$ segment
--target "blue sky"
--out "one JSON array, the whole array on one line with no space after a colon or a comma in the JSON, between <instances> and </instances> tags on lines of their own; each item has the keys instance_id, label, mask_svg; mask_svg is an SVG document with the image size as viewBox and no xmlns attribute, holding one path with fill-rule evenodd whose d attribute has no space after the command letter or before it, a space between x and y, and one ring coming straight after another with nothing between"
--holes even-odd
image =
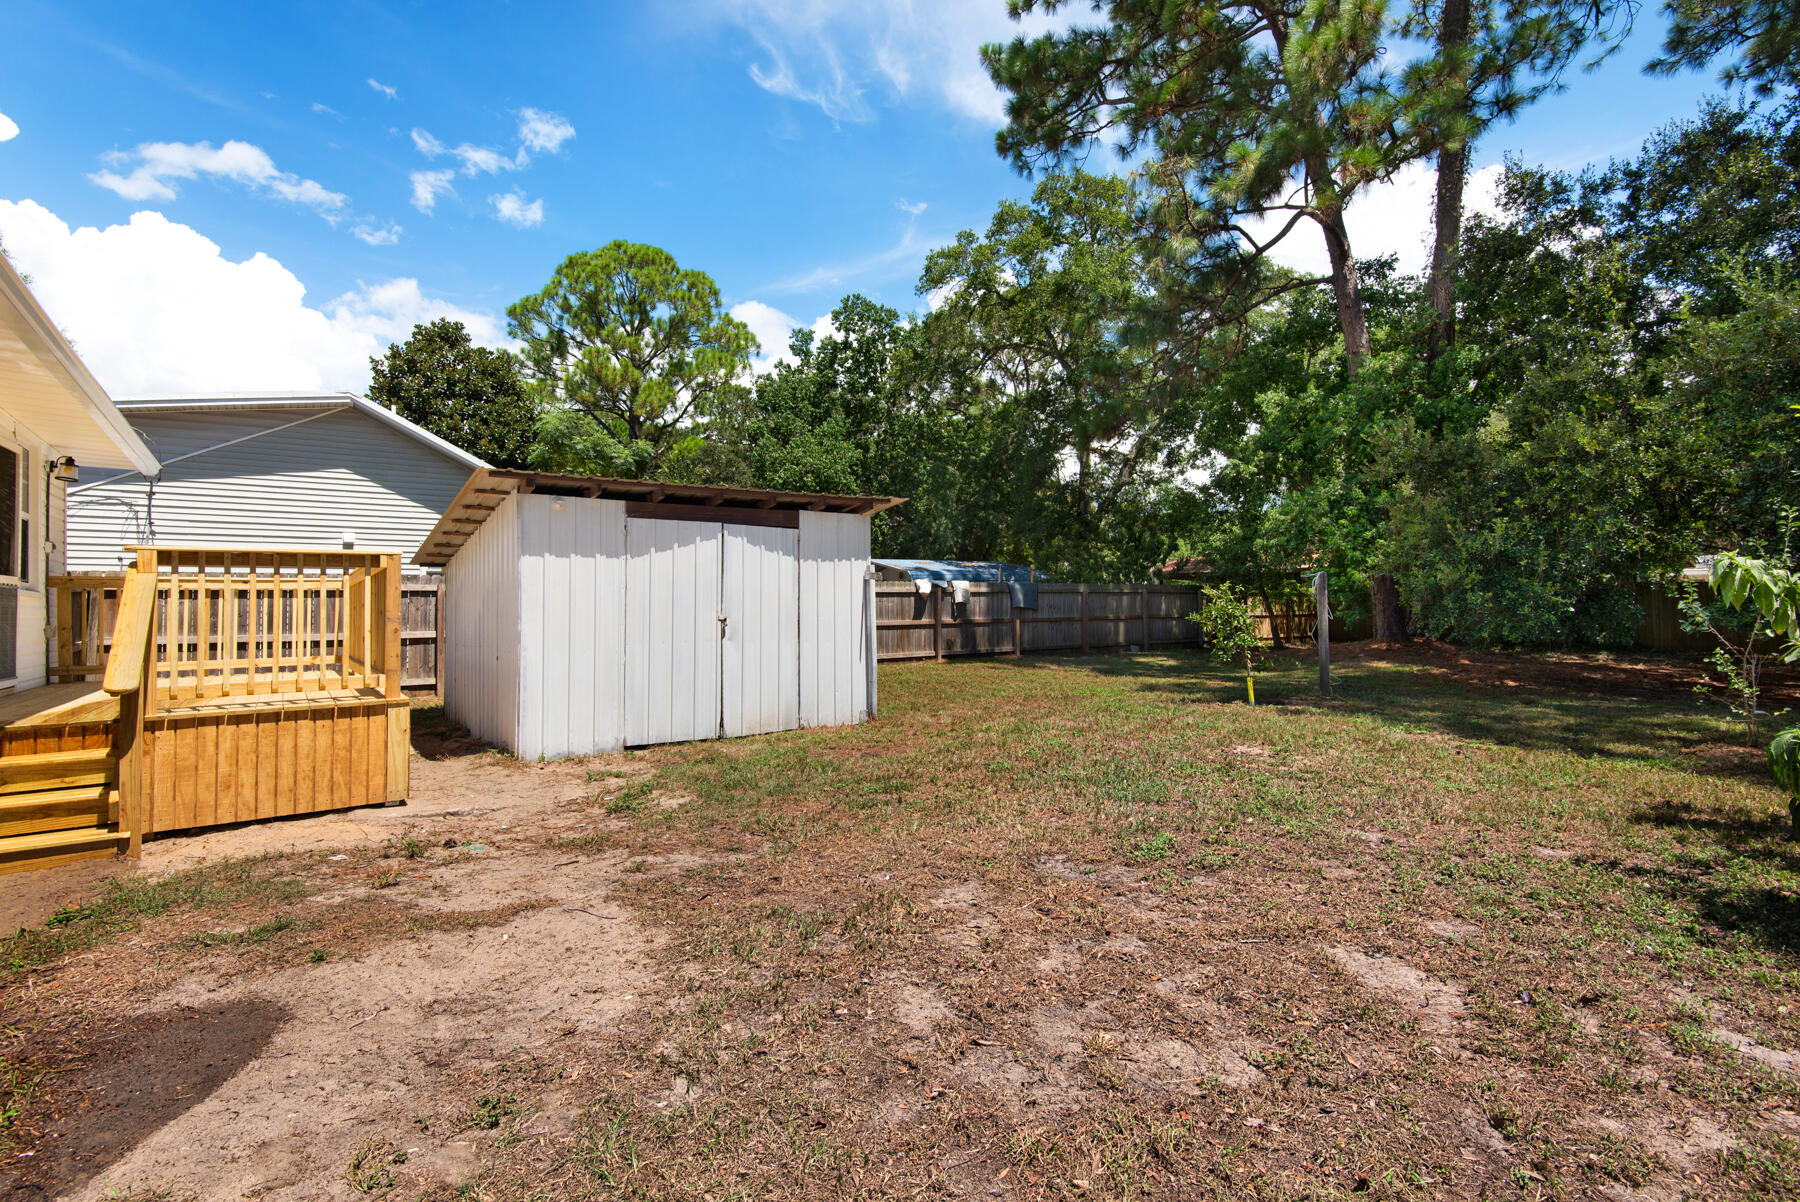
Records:
<instances>
[{"instance_id":1,"label":"blue sky","mask_svg":"<svg viewBox=\"0 0 1800 1202\"><path fill-rule=\"evenodd\" d=\"M20 132L0 144L0 237L103 382L118 395L362 387L368 355L430 315L453 313L489 342L503 340L504 306L542 285L564 255L618 238L657 244L710 275L774 353L789 322L811 325L851 290L907 310L921 305L912 290L925 250L987 220L998 199L1030 189L992 150L1002 101L981 72L975 48L1013 33L1001 0L922 0L831 4L816 0L679 0L658 4L63 4L8 0L9 68L0 81L0 113ZM1657 125L1692 112L1714 85L1709 77L1645 78L1661 29L1650 13L1638 34L1601 72L1583 76L1478 147L1478 166L1510 153L1565 167L1632 151ZM1422 170L1367 198L1351 218L1359 253L1415 253L1424 236L1428 176Z\"/></svg>"}]
</instances>

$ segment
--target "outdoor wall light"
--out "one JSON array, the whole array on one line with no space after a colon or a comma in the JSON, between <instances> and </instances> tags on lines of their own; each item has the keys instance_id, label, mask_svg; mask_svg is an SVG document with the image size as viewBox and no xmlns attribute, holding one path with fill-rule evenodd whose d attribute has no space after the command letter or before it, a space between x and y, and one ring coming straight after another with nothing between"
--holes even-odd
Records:
<instances>
[{"instance_id":1,"label":"outdoor wall light","mask_svg":"<svg viewBox=\"0 0 1800 1202\"><path fill-rule=\"evenodd\" d=\"M53 479L66 485L73 485L79 482L79 467L72 456L64 455L53 460L51 464L51 474Z\"/></svg>"}]
</instances>

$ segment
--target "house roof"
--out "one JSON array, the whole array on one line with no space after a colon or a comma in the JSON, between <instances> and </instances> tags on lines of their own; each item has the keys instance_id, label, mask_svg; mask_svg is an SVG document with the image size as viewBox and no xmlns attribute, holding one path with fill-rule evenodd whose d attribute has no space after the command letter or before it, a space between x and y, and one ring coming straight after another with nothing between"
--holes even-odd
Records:
<instances>
[{"instance_id":1,"label":"house roof","mask_svg":"<svg viewBox=\"0 0 1800 1202\"><path fill-rule=\"evenodd\" d=\"M260 411L341 408L351 409L397 430L470 470L487 467L484 461L394 412L358 394L347 392L324 393L279 393L167 398L124 399L117 403L123 413L206 413L224 411Z\"/></svg>"},{"instance_id":2,"label":"house roof","mask_svg":"<svg viewBox=\"0 0 1800 1202\"><path fill-rule=\"evenodd\" d=\"M72 456L80 465L154 472L158 466L156 458L126 421L5 257L0 255L0 404L17 424L60 453Z\"/></svg>"},{"instance_id":3,"label":"house roof","mask_svg":"<svg viewBox=\"0 0 1800 1202\"><path fill-rule=\"evenodd\" d=\"M690 508L728 521L731 510L740 511L746 519L769 512L802 510L869 515L899 505L906 498L793 492L705 486L655 481L482 468L472 475L413 557L414 565L441 566L449 561L508 495L537 494L621 500L648 504L669 512Z\"/></svg>"}]
</instances>

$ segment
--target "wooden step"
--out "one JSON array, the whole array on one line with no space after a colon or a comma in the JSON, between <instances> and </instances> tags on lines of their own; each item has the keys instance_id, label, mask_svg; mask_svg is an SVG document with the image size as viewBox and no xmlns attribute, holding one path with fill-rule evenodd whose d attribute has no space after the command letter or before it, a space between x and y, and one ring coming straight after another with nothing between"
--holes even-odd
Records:
<instances>
[{"instance_id":1,"label":"wooden step","mask_svg":"<svg viewBox=\"0 0 1800 1202\"><path fill-rule=\"evenodd\" d=\"M75 788L0 795L0 838L51 831L109 826L117 822L118 792L110 786L102 784Z\"/></svg>"},{"instance_id":2,"label":"wooden step","mask_svg":"<svg viewBox=\"0 0 1800 1202\"><path fill-rule=\"evenodd\" d=\"M0 874L39 869L79 860L114 856L126 847L129 835L125 832L102 828L85 828L15 836L0 840Z\"/></svg>"},{"instance_id":3,"label":"wooden step","mask_svg":"<svg viewBox=\"0 0 1800 1202\"><path fill-rule=\"evenodd\" d=\"M0 757L0 794L44 791L116 783L116 770L111 749L101 748Z\"/></svg>"}]
</instances>

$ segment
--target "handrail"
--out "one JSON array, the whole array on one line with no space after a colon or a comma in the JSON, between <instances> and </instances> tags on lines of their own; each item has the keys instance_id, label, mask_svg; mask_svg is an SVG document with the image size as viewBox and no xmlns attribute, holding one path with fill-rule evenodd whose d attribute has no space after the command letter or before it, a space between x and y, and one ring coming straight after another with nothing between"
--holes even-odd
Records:
<instances>
[{"instance_id":1,"label":"handrail","mask_svg":"<svg viewBox=\"0 0 1800 1202\"><path fill-rule=\"evenodd\" d=\"M133 570L128 572L120 592L118 609L113 632L113 645L116 653L109 656L102 687L109 694L117 696L135 692L143 686L149 636L156 606L157 580L154 575Z\"/></svg>"}]
</instances>

